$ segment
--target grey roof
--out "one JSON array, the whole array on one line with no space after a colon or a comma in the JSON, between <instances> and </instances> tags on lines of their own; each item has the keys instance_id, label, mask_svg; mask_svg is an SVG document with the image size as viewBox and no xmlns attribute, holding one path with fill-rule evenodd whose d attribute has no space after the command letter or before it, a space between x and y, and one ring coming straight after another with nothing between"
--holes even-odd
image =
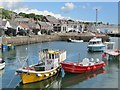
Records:
<instances>
[{"instance_id":1,"label":"grey roof","mask_svg":"<svg viewBox=\"0 0 120 90\"><path fill-rule=\"evenodd\" d=\"M32 29L40 29L40 27L38 23L32 22L28 24L29 28Z\"/></svg>"},{"instance_id":2,"label":"grey roof","mask_svg":"<svg viewBox=\"0 0 120 90\"><path fill-rule=\"evenodd\" d=\"M31 19L27 18L15 18L15 21L29 21Z\"/></svg>"},{"instance_id":3,"label":"grey roof","mask_svg":"<svg viewBox=\"0 0 120 90\"><path fill-rule=\"evenodd\" d=\"M5 26L7 22L8 21L2 21L2 26Z\"/></svg>"},{"instance_id":4,"label":"grey roof","mask_svg":"<svg viewBox=\"0 0 120 90\"><path fill-rule=\"evenodd\" d=\"M15 21L11 20L9 22L12 28L15 29L18 27L18 26Z\"/></svg>"},{"instance_id":5,"label":"grey roof","mask_svg":"<svg viewBox=\"0 0 120 90\"><path fill-rule=\"evenodd\" d=\"M54 17L52 16L46 16L46 18L49 22L58 23L60 22Z\"/></svg>"},{"instance_id":6,"label":"grey roof","mask_svg":"<svg viewBox=\"0 0 120 90\"><path fill-rule=\"evenodd\" d=\"M52 24L48 22L45 22L47 25L52 26Z\"/></svg>"},{"instance_id":7,"label":"grey roof","mask_svg":"<svg viewBox=\"0 0 120 90\"><path fill-rule=\"evenodd\" d=\"M2 26L2 19L0 17L0 26Z\"/></svg>"},{"instance_id":8,"label":"grey roof","mask_svg":"<svg viewBox=\"0 0 120 90\"><path fill-rule=\"evenodd\" d=\"M46 23L41 21L38 21L39 24L43 26L46 26Z\"/></svg>"}]
</instances>

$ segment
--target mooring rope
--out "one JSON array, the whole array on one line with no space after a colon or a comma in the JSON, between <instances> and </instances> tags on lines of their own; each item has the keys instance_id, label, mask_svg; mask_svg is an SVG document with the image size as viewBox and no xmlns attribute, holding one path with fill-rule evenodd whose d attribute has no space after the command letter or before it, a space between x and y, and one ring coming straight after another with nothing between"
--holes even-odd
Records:
<instances>
[{"instance_id":1,"label":"mooring rope","mask_svg":"<svg viewBox=\"0 0 120 90\"><path fill-rule=\"evenodd\" d=\"M13 80L15 76L16 75L14 75L9 83L7 87L9 87Z\"/></svg>"}]
</instances>

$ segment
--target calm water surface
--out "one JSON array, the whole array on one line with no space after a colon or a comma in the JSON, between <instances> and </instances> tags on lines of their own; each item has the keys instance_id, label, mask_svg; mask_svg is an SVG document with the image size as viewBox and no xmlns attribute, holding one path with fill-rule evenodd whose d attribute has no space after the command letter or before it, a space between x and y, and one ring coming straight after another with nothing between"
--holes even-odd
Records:
<instances>
[{"instance_id":1,"label":"calm water surface","mask_svg":"<svg viewBox=\"0 0 120 90\"><path fill-rule=\"evenodd\" d=\"M29 58L29 62L26 64L30 64L37 63L38 61L38 52L42 49L48 48L53 49L63 49L67 51L67 57L66 61L72 61L76 62L80 61L84 58L89 57L87 58L92 58L96 59L97 58L102 59L102 55L101 57L102 52L90 53L88 53L87 48L88 43L87 42L79 43L70 43L63 41L56 41L52 42L49 42L34 44L29 45L17 46L16 49L8 52L7 51L3 53L3 57L6 62L6 66L4 70L0 71L0 81L2 78L2 88L16 88L17 85L17 88L118 88L118 76L119 64L118 60L105 61L107 62L107 66L103 69L99 70L98 71L85 74L75 74L65 73L64 70L61 70L61 72L53 77L46 80L34 83L23 85L19 83L20 81L20 77L15 75L15 70L20 67L23 66L27 57ZM111 38L111 41L115 41L117 43L116 48L119 48L120 47L118 42L120 42L120 38Z\"/></svg>"}]
</instances>

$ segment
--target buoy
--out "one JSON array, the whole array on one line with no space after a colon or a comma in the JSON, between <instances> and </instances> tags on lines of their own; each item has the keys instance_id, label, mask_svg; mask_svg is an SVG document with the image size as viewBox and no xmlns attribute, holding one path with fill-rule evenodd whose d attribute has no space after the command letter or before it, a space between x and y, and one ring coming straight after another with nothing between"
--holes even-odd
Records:
<instances>
[{"instance_id":1,"label":"buoy","mask_svg":"<svg viewBox=\"0 0 120 90\"><path fill-rule=\"evenodd\" d=\"M38 77L39 75L39 77L43 75L41 74L37 74Z\"/></svg>"},{"instance_id":2,"label":"buoy","mask_svg":"<svg viewBox=\"0 0 120 90\"><path fill-rule=\"evenodd\" d=\"M49 76L49 74L45 74L45 76Z\"/></svg>"},{"instance_id":3,"label":"buoy","mask_svg":"<svg viewBox=\"0 0 120 90\"><path fill-rule=\"evenodd\" d=\"M15 74L16 76L19 75L16 71Z\"/></svg>"},{"instance_id":4,"label":"buoy","mask_svg":"<svg viewBox=\"0 0 120 90\"><path fill-rule=\"evenodd\" d=\"M103 66L106 66L105 62L104 64L103 62Z\"/></svg>"},{"instance_id":5,"label":"buoy","mask_svg":"<svg viewBox=\"0 0 120 90\"><path fill-rule=\"evenodd\" d=\"M96 68L96 66L93 66L93 70L97 69Z\"/></svg>"},{"instance_id":6,"label":"buoy","mask_svg":"<svg viewBox=\"0 0 120 90\"><path fill-rule=\"evenodd\" d=\"M93 74L94 78L96 75L97 74Z\"/></svg>"},{"instance_id":7,"label":"buoy","mask_svg":"<svg viewBox=\"0 0 120 90\"><path fill-rule=\"evenodd\" d=\"M56 69L54 72L55 73L57 73Z\"/></svg>"},{"instance_id":8,"label":"buoy","mask_svg":"<svg viewBox=\"0 0 120 90\"><path fill-rule=\"evenodd\" d=\"M115 50L115 52L120 53L120 50Z\"/></svg>"},{"instance_id":9,"label":"buoy","mask_svg":"<svg viewBox=\"0 0 120 90\"><path fill-rule=\"evenodd\" d=\"M51 76L53 73L54 72L51 72Z\"/></svg>"},{"instance_id":10,"label":"buoy","mask_svg":"<svg viewBox=\"0 0 120 90\"><path fill-rule=\"evenodd\" d=\"M104 54L103 52L102 57L106 57L107 56L105 52Z\"/></svg>"},{"instance_id":11,"label":"buoy","mask_svg":"<svg viewBox=\"0 0 120 90\"><path fill-rule=\"evenodd\" d=\"M90 68L90 67L88 67L87 69L89 72Z\"/></svg>"}]
</instances>

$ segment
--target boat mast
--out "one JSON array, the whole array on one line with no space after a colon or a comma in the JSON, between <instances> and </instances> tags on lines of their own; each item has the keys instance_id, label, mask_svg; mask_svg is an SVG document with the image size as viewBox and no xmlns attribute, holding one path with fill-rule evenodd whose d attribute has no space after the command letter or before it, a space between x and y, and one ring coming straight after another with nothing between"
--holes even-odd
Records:
<instances>
[{"instance_id":1,"label":"boat mast","mask_svg":"<svg viewBox=\"0 0 120 90\"><path fill-rule=\"evenodd\" d=\"M78 55L78 64L80 61L80 52Z\"/></svg>"}]
</instances>

